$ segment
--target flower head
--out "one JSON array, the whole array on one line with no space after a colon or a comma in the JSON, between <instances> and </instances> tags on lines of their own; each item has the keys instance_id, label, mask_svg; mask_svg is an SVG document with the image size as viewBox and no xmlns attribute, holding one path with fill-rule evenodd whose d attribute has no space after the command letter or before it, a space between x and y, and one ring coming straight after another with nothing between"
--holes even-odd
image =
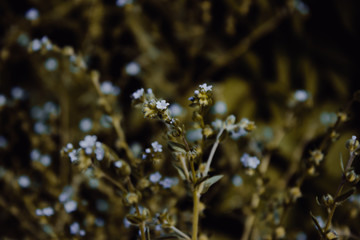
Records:
<instances>
[{"instance_id":1,"label":"flower head","mask_svg":"<svg viewBox=\"0 0 360 240\"><path fill-rule=\"evenodd\" d=\"M162 145L160 144L156 141L151 144L154 150L154 152L162 152Z\"/></svg>"},{"instance_id":2,"label":"flower head","mask_svg":"<svg viewBox=\"0 0 360 240\"><path fill-rule=\"evenodd\" d=\"M255 156L250 156L249 154L245 153L240 159L241 163L247 168L256 169L259 164L260 164L260 160Z\"/></svg>"},{"instance_id":3,"label":"flower head","mask_svg":"<svg viewBox=\"0 0 360 240\"><path fill-rule=\"evenodd\" d=\"M170 104L168 103L164 100L159 100L161 101L157 101L156 104L156 108L160 110L164 110L168 108L166 107Z\"/></svg>"},{"instance_id":4,"label":"flower head","mask_svg":"<svg viewBox=\"0 0 360 240\"><path fill-rule=\"evenodd\" d=\"M139 99L143 96L144 92L144 89L142 88L140 89L139 89L132 94L132 97L135 99Z\"/></svg>"},{"instance_id":5,"label":"flower head","mask_svg":"<svg viewBox=\"0 0 360 240\"><path fill-rule=\"evenodd\" d=\"M200 89L206 92L213 90L212 89L212 85L209 85L209 86L205 83L201 85L199 85Z\"/></svg>"}]
</instances>

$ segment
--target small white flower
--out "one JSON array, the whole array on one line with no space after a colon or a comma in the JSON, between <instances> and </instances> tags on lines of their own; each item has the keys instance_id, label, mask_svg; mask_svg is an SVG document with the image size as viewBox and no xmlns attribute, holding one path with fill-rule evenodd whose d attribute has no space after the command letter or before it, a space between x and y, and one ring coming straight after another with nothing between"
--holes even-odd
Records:
<instances>
[{"instance_id":1,"label":"small white flower","mask_svg":"<svg viewBox=\"0 0 360 240\"><path fill-rule=\"evenodd\" d=\"M115 163L114 161L114 166L118 168L121 168L123 164L122 161L116 161Z\"/></svg>"},{"instance_id":2,"label":"small white flower","mask_svg":"<svg viewBox=\"0 0 360 240\"><path fill-rule=\"evenodd\" d=\"M32 161L36 161L40 159L41 155L40 151L37 149L33 149L30 154L30 157Z\"/></svg>"},{"instance_id":3,"label":"small white flower","mask_svg":"<svg viewBox=\"0 0 360 240\"><path fill-rule=\"evenodd\" d=\"M200 93L199 90L195 90L194 93L196 95L198 95Z\"/></svg>"},{"instance_id":4,"label":"small white flower","mask_svg":"<svg viewBox=\"0 0 360 240\"><path fill-rule=\"evenodd\" d=\"M100 88L102 93L106 94L107 95L112 95L116 96L119 95L120 91L120 88L116 86L113 85L112 82L108 81L104 81L103 83L102 81Z\"/></svg>"},{"instance_id":5,"label":"small white flower","mask_svg":"<svg viewBox=\"0 0 360 240\"><path fill-rule=\"evenodd\" d=\"M49 71L55 71L57 69L58 65L58 61L54 58L48 58L45 63L45 68Z\"/></svg>"},{"instance_id":6,"label":"small white flower","mask_svg":"<svg viewBox=\"0 0 360 240\"><path fill-rule=\"evenodd\" d=\"M29 9L25 14L25 18L28 20L36 20L39 16L39 11L37 9L33 8Z\"/></svg>"},{"instance_id":7,"label":"small white flower","mask_svg":"<svg viewBox=\"0 0 360 240\"><path fill-rule=\"evenodd\" d=\"M134 62L131 62L127 64L125 70L127 74L131 76L135 76L140 73L140 67L138 63ZM127 0L128 3L131 1Z\"/></svg>"},{"instance_id":8,"label":"small white flower","mask_svg":"<svg viewBox=\"0 0 360 240\"><path fill-rule=\"evenodd\" d=\"M142 88L140 89L139 89L132 94L132 97L135 99L139 99L143 96L144 92L144 89Z\"/></svg>"},{"instance_id":9,"label":"small white flower","mask_svg":"<svg viewBox=\"0 0 360 240\"><path fill-rule=\"evenodd\" d=\"M79 151L74 149L75 150L73 150L67 155L70 157L70 161L73 162L77 161L79 157Z\"/></svg>"},{"instance_id":10,"label":"small white flower","mask_svg":"<svg viewBox=\"0 0 360 240\"><path fill-rule=\"evenodd\" d=\"M11 94L14 99L19 100L23 99L25 96L25 92L22 88L18 87L13 87L11 90Z\"/></svg>"},{"instance_id":11,"label":"small white flower","mask_svg":"<svg viewBox=\"0 0 360 240\"><path fill-rule=\"evenodd\" d=\"M201 140L203 136L202 134L202 130L201 128L199 129L193 129L186 132L186 137L189 141L193 142Z\"/></svg>"},{"instance_id":12,"label":"small white flower","mask_svg":"<svg viewBox=\"0 0 360 240\"><path fill-rule=\"evenodd\" d=\"M172 117L176 117L181 115L183 111L182 107L179 104L175 103L173 105L172 103L169 107L170 114Z\"/></svg>"},{"instance_id":13,"label":"small white flower","mask_svg":"<svg viewBox=\"0 0 360 240\"><path fill-rule=\"evenodd\" d=\"M0 94L0 107L1 107L5 105L7 101L6 97L2 94Z\"/></svg>"},{"instance_id":14,"label":"small white flower","mask_svg":"<svg viewBox=\"0 0 360 240\"><path fill-rule=\"evenodd\" d=\"M213 107L213 113L218 114L225 114L227 111L227 106L225 102L219 101L218 102L217 101Z\"/></svg>"},{"instance_id":15,"label":"small white flower","mask_svg":"<svg viewBox=\"0 0 360 240\"><path fill-rule=\"evenodd\" d=\"M151 153L151 149L150 148L146 148L145 151L147 153Z\"/></svg>"},{"instance_id":16,"label":"small white flower","mask_svg":"<svg viewBox=\"0 0 360 240\"><path fill-rule=\"evenodd\" d=\"M46 167L50 166L52 160L51 159L50 155L44 155L40 157L40 163Z\"/></svg>"},{"instance_id":17,"label":"small white flower","mask_svg":"<svg viewBox=\"0 0 360 240\"><path fill-rule=\"evenodd\" d=\"M83 132L89 132L92 128L93 124L91 119L89 118L84 118L80 121L79 126L80 130Z\"/></svg>"},{"instance_id":18,"label":"small white flower","mask_svg":"<svg viewBox=\"0 0 360 240\"><path fill-rule=\"evenodd\" d=\"M358 140L357 139L357 138L354 134L352 137L353 142L354 141Z\"/></svg>"},{"instance_id":19,"label":"small white flower","mask_svg":"<svg viewBox=\"0 0 360 240\"><path fill-rule=\"evenodd\" d=\"M36 122L34 125L34 129L35 133L40 134L46 134L48 132L48 128L46 124L40 121Z\"/></svg>"},{"instance_id":20,"label":"small white flower","mask_svg":"<svg viewBox=\"0 0 360 240\"><path fill-rule=\"evenodd\" d=\"M157 173L154 173L149 176L149 180L153 183L157 183L161 178L162 176L159 172L155 172Z\"/></svg>"},{"instance_id":21,"label":"small white flower","mask_svg":"<svg viewBox=\"0 0 360 240\"><path fill-rule=\"evenodd\" d=\"M209 85L209 86L205 83L201 85L198 86L201 88L201 89L205 91L205 92L213 90L212 89L212 85Z\"/></svg>"},{"instance_id":22,"label":"small white flower","mask_svg":"<svg viewBox=\"0 0 360 240\"><path fill-rule=\"evenodd\" d=\"M71 212L75 211L77 208L77 202L73 200L72 200L65 202L64 207L66 212L70 213Z\"/></svg>"},{"instance_id":23,"label":"small white flower","mask_svg":"<svg viewBox=\"0 0 360 240\"><path fill-rule=\"evenodd\" d=\"M20 187L24 188L28 188L30 186L31 182L29 177L24 175L22 177L21 175L18 179L18 183Z\"/></svg>"},{"instance_id":24,"label":"small white flower","mask_svg":"<svg viewBox=\"0 0 360 240\"><path fill-rule=\"evenodd\" d=\"M44 216L50 216L54 214L54 209L50 207L47 207L43 209L42 212Z\"/></svg>"},{"instance_id":25,"label":"small white flower","mask_svg":"<svg viewBox=\"0 0 360 240\"><path fill-rule=\"evenodd\" d=\"M151 94L149 95L153 94L153 92L151 88L148 88L147 90L147 94Z\"/></svg>"},{"instance_id":26,"label":"small white flower","mask_svg":"<svg viewBox=\"0 0 360 240\"><path fill-rule=\"evenodd\" d=\"M236 140L243 136L246 136L248 132L243 128L241 127L238 127L234 128L234 129L230 131L231 135L231 138L235 140Z\"/></svg>"},{"instance_id":27,"label":"small white flower","mask_svg":"<svg viewBox=\"0 0 360 240\"><path fill-rule=\"evenodd\" d=\"M36 209L35 213L36 213L37 216L43 216L43 210L41 209Z\"/></svg>"},{"instance_id":28,"label":"small white flower","mask_svg":"<svg viewBox=\"0 0 360 240\"><path fill-rule=\"evenodd\" d=\"M160 144L156 141L151 144L153 149L154 149L154 152L162 152L162 145Z\"/></svg>"},{"instance_id":29,"label":"small white flower","mask_svg":"<svg viewBox=\"0 0 360 240\"><path fill-rule=\"evenodd\" d=\"M309 97L309 93L305 90L296 90L294 94L294 98L299 102L305 102Z\"/></svg>"},{"instance_id":30,"label":"small white flower","mask_svg":"<svg viewBox=\"0 0 360 240\"><path fill-rule=\"evenodd\" d=\"M69 150L73 149L73 144L71 143L69 143L66 145L66 149Z\"/></svg>"},{"instance_id":31,"label":"small white flower","mask_svg":"<svg viewBox=\"0 0 360 240\"><path fill-rule=\"evenodd\" d=\"M74 235L78 233L79 233L80 229L80 226L78 222L74 222L74 223L70 225L70 233Z\"/></svg>"},{"instance_id":32,"label":"small white flower","mask_svg":"<svg viewBox=\"0 0 360 240\"><path fill-rule=\"evenodd\" d=\"M34 39L31 43L31 47L34 52L39 51L41 49L42 45L41 41L38 39Z\"/></svg>"},{"instance_id":33,"label":"small white flower","mask_svg":"<svg viewBox=\"0 0 360 240\"><path fill-rule=\"evenodd\" d=\"M130 4L134 1L130 0L117 0L116 3L116 4L118 7L122 7L126 5L126 4Z\"/></svg>"},{"instance_id":34,"label":"small white flower","mask_svg":"<svg viewBox=\"0 0 360 240\"><path fill-rule=\"evenodd\" d=\"M179 182L178 178L174 177L176 178L172 178L166 177L165 179L159 182L159 184L163 186L163 188L166 188L164 189L170 188L175 185L178 184L178 180Z\"/></svg>"},{"instance_id":35,"label":"small white flower","mask_svg":"<svg viewBox=\"0 0 360 240\"><path fill-rule=\"evenodd\" d=\"M164 100L160 100L162 101L157 101L156 104L156 108L160 110L164 110L168 108L166 107L170 104L168 103Z\"/></svg>"},{"instance_id":36,"label":"small white flower","mask_svg":"<svg viewBox=\"0 0 360 240\"><path fill-rule=\"evenodd\" d=\"M94 152L95 152L97 160L100 161L102 161L105 155L105 153L104 149L100 146L101 147L97 147Z\"/></svg>"},{"instance_id":37,"label":"small white flower","mask_svg":"<svg viewBox=\"0 0 360 240\"><path fill-rule=\"evenodd\" d=\"M80 147L84 149L89 148L90 148L94 147L97 139L97 136L93 135L88 135L86 136L85 137L83 141L82 139L79 143Z\"/></svg>"},{"instance_id":38,"label":"small white flower","mask_svg":"<svg viewBox=\"0 0 360 240\"><path fill-rule=\"evenodd\" d=\"M255 156L250 156L249 154L245 153L240 159L241 163L245 166L243 167L249 168L256 169L259 164L260 164L260 160Z\"/></svg>"},{"instance_id":39,"label":"small white flower","mask_svg":"<svg viewBox=\"0 0 360 240\"><path fill-rule=\"evenodd\" d=\"M236 175L234 177L233 175L232 181L233 185L237 187L242 185L243 181L244 180L240 177L242 176Z\"/></svg>"},{"instance_id":40,"label":"small white flower","mask_svg":"<svg viewBox=\"0 0 360 240\"><path fill-rule=\"evenodd\" d=\"M211 124L215 130L220 130L222 128L223 124L222 120L218 119L216 119L216 120L211 123Z\"/></svg>"}]
</instances>

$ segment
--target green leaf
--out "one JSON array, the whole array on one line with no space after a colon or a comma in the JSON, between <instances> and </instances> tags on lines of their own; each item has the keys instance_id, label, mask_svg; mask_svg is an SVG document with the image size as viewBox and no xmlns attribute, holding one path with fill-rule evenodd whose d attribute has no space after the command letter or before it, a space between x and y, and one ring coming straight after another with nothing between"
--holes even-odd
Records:
<instances>
[{"instance_id":1,"label":"green leaf","mask_svg":"<svg viewBox=\"0 0 360 240\"><path fill-rule=\"evenodd\" d=\"M170 141L168 143L168 147L171 148L169 149L175 152L179 152L187 154L186 153L186 147L182 144L176 142Z\"/></svg>"},{"instance_id":2,"label":"green leaf","mask_svg":"<svg viewBox=\"0 0 360 240\"><path fill-rule=\"evenodd\" d=\"M347 200L355 191L355 189L353 188L351 189L345 193L335 198L334 202L339 204Z\"/></svg>"},{"instance_id":3,"label":"green leaf","mask_svg":"<svg viewBox=\"0 0 360 240\"><path fill-rule=\"evenodd\" d=\"M218 175L211 177L207 179L204 181L203 182L203 188L201 194L202 192L202 194L207 192L210 187L217 182L224 176L222 175Z\"/></svg>"},{"instance_id":4,"label":"green leaf","mask_svg":"<svg viewBox=\"0 0 360 240\"><path fill-rule=\"evenodd\" d=\"M173 165L178 172L178 173L180 176L182 180L186 180L186 177L184 172L182 168L181 168L175 164L173 162Z\"/></svg>"}]
</instances>

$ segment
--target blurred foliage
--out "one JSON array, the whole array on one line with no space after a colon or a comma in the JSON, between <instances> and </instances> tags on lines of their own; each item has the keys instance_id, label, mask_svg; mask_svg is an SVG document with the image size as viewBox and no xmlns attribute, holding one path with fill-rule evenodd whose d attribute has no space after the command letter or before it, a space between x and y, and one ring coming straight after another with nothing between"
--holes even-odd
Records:
<instances>
[{"instance_id":1,"label":"blurred foliage","mask_svg":"<svg viewBox=\"0 0 360 240\"><path fill-rule=\"evenodd\" d=\"M78 170L60 156L60 150L71 142L75 144L88 134L97 135L102 142L114 149L121 159L127 159L126 154L119 144L115 130L104 123L104 112L89 72L96 69L100 74L100 82L109 81L120 88L120 95L111 97L110 101L115 112L122 113L121 123L128 143L137 157L141 157L136 145L144 151L155 139L166 146L162 125L154 121L145 120L140 112L131 107L131 94L138 88L152 88L153 92L170 102L180 104L184 109L180 117L188 130L193 128L189 98L197 86L205 82L214 85L214 101L223 101L227 107L226 115L233 114L239 118L245 117L256 122L257 129L251 136L237 141L225 140L216 154L213 171L226 176L201 199L207 207L200 220L200 231L212 239L238 239L242 236L249 203L257 183L241 170L239 158L246 150L271 156L271 162L265 177L269 179L261 201L256 226L252 236L265 236L273 232L266 218L278 200L285 197L285 189L293 185L301 162L323 141L335 115L346 108L349 114L348 120L337 127L340 138L328 147L325 161L319 166L319 176L305 179L301 187L302 197L283 215L288 239L294 239L301 232L306 233L309 240L318 237L308 212L325 215L316 204L315 198L328 192L334 193L341 179L339 153L348 158L343 144L353 135L359 136L359 102L348 105L355 91L360 88L358 58L360 3L355 0L344 1L252 0L201 1L139 0L129 1L101 0L48 0L0 1L0 94L6 95L7 103L0 107L0 134L7 142L0 146L0 237L14 239L71 239L69 226L77 221L90 239L137 239L137 227L126 227L122 222L129 209L123 203L116 190L105 180L96 181ZM183 183L167 191L156 186L143 192L144 201L153 215L166 208L177 217L177 228L191 233L191 200ZM359 236L359 204L354 201L340 207L335 214L334 225L348 235ZM147 175L158 170L165 176L177 176L167 151L158 165L150 165L144 170ZM66 186L72 186L72 198L79 204L76 211L68 213L58 198ZM311 96L307 103L298 107L289 106L294 93L298 89L305 89ZM50 166L31 159L31 153L35 148L52 159ZM53 49L34 50L34 39L49 38ZM36 209L53 206L56 215L48 217L36 215ZM91 130L83 132L78 125L85 117L92 120ZM244 184L237 188L231 182L234 175L241 175ZM28 176L32 184L28 187L21 187L20 176ZM225 119L225 114L207 114L208 124L216 118ZM26 15L31 8L37 9L39 16L32 20ZM34 116L35 106L42 109L44 116L40 119ZM129 69L131 62L140 67L139 71ZM17 98L15 87L23 89L21 97ZM355 170L359 170L359 162L354 162ZM46 130L40 131L42 125Z\"/></svg>"}]
</instances>

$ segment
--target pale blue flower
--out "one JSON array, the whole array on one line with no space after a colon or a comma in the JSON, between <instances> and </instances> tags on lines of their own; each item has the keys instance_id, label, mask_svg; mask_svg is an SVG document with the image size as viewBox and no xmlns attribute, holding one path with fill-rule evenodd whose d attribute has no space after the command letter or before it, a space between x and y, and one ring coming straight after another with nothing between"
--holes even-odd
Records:
<instances>
[{"instance_id":1,"label":"pale blue flower","mask_svg":"<svg viewBox=\"0 0 360 240\"><path fill-rule=\"evenodd\" d=\"M155 183L159 182L162 176L159 172L156 172L154 173L149 176L149 180L153 183Z\"/></svg>"},{"instance_id":2,"label":"pale blue flower","mask_svg":"<svg viewBox=\"0 0 360 240\"><path fill-rule=\"evenodd\" d=\"M144 89L142 88L140 89L139 89L132 94L132 97L135 99L139 99L143 96L144 92Z\"/></svg>"},{"instance_id":3,"label":"pale blue flower","mask_svg":"<svg viewBox=\"0 0 360 240\"><path fill-rule=\"evenodd\" d=\"M30 8L25 14L25 18L28 20L35 20L39 18L39 11L35 8Z\"/></svg>"},{"instance_id":4,"label":"pale blue flower","mask_svg":"<svg viewBox=\"0 0 360 240\"><path fill-rule=\"evenodd\" d=\"M67 213L69 213L75 211L76 211L78 205L76 201L72 200L68 201L64 203L64 208Z\"/></svg>"},{"instance_id":5,"label":"pale blue flower","mask_svg":"<svg viewBox=\"0 0 360 240\"><path fill-rule=\"evenodd\" d=\"M175 103L173 105L172 103L169 107L169 111L171 116L174 117L180 116L183 112L183 109L179 104Z\"/></svg>"},{"instance_id":6,"label":"pale blue flower","mask_svg":"<svg viewBox=\"0 0 360 240\"><path fill-rule=\"evenodd\" d=\"M304 102L308 99L310 95L309 94L306 90L296 90L294 94L294 98L299 102Z\"/></svg>"},{"instance_id":7,"label":"pale blue flower","mask_svg":"<svg viewBox=\"0 0 360 240\"><path fill-rule=\"evenodd\" d=\"M112 82L108 81L104 81L103 83L102 81L100 88L102 93L106 95L111 95L118 96L120 93L120 88L116 86L113 85Z\"/></svg>"},{"instance_id":8,"label":"pale blue flower","mask_svg":"<svg viewBox=\"0 0 360 240\"><path fill-rule=\"evenodd\" d=\"M244 180L240 177L242 176L236 175L234 175L232 179L232 181L233 185L237 187L242 185L243 181Z\"/></svg>"},{"instance_id":9,"label":"pale blue flower","mask_svg":"<svg viewBox=\"0 0 360 240\"><path fill-rule=\"evenodd\" d=\"M42 155L40 158L40 163L46 167L50 166L50 165L52 161L50 155Z\"/></svg>"},{"instance_id":10,"label":"pale blue flower","mask_svg":"<svg viewBox=\"0 0 360 240\"><path fill-rule=\"evenodd\" d=\"M125 68L126 73L131 76L135 76L139 74L140 72L140 67L138 63L134 62L131 62L127 64ZM129 0L118 0L119 3L119 1L126 2L125 4L133 2Z\"/></svg>"},{"instance_id":11,"label":"pale blue flower","mask_svg":"<svg viewBox=\"0 0 360 240\"><path fill-rule=\"evenodd\" d=\"M162 152L162 145L157 142L159 141L156 141L151 144L154 151L155 152Z\"/></svg>"},{"instance_id":12,"label":"pale blue flower","mask_svg":"<svg viewBox=\"0 0 360 240\"><path fill-rule=\"evenodd\" d=\"M35 52L40 50L42 46L42 44L40 40L38 39L34 39L31 43L31 49Z\"/></svg>"},{"instance_id":13,"label":"pale blue flower","mask_svg":"<svg viewBox=\"0 0 360 240\"><path fill-rule=\"evenodd\" d=\"M240 160L244 167L254 169L256 169L259 164L260 164L260 160L255 156L250 156L249 154L245 153L240 159Z\"/></svg>"},{"instance_id":14,"label":"pale blue flower","mask_svg":"<svg viewBox=\"0 0 360 240\"><path fill-rule=\"evenodd\" d=\"M221 115L226 113L227 111L227 106L225 102L219 101L217 102L216 102L212 108L212 112L215 114L221 114Z\"/></svg>"},{"instance_id":15,"label":"pale blue flower","mask_svg":"<svg viewBox=\"0 0 360 240\"><path fill-rule=\"evenodd\" d=\"M92 120L89 118L84 118L80 121L79 126L80 130L83 132L88 132L92 129L93 125Z\"/></svg>"},{"instance_id":16,"label":"pale blue flower","mask_svg":"<svg viewBox=\"0 0 360 240\"><path fill-rule=\"evenodd\" d=\"M23 175L18 178L18 183L20 187L24 188L28 188L31 184L30 178L27 176Z\"/></svg>"},{"instance_id":17,"label":"pale blue flower","mask_svg":"<svg viewBox=\"0 0 360 240\"><path fill-rule=\"evenodd\" d=\"M11 90L11 94L13 98L17 100L21 100L25 98L25 92L22 88L18 87L13 87Z\"/></svg>"},{"instance_id":18,"label":"pale blue flower","mask_svg":"<svg viewBox=\"0 0 360 240\"><path fill-rule=\"evenodd\" d=\"M118 168L121 168L123 165L122 161L116 161L115 163L114 161L114 166Z\"/></svg>"},{"instance_id":19,"label":"pale blue flower","mask_svg":"<svg viewBox=\"0 0 360 240\"><path fill-rule=\"evenodd\" d=\"M0 107L5 106L7 102L7 98L4 96L6 95L0 94Z\"/></svg>"},{"instance_id":20,"label":"pale blue flower","mask_svg":"<svg viewBox=\"0 0 360 240\"><path fill-rule=\"evenodd\" d=\"M52 216L54 213L54 209L51 207L47 207L43 209L42 208L42 212L44 216Z\"/></svg>"},{"instance_id":21,"label":"pale blue flower","mask_svg":"<svg viewBox=\"0 0 360 240\"><path fill-rule=\"evenodd\" d=\"M45 66L46 70L51 71L55 71L58 67L58 63L57 59L56 59L52 57L50 58L48 58L45 62Z\"/></svg>"},{"instance_id":22,"label":"pale blue flower","mask_svg":"<svg viewBox=\"0 0 360 240\"><path fill-rule=\"evenodd\" d=\"M171 188L172 186L177 185L179 180L178 181L178 177L177 179L176 177L172 178L167 177L165 178L161 181L158 183L164 187L162 188L168 189L166 188Z\"/></svg>"}]
</instances>

